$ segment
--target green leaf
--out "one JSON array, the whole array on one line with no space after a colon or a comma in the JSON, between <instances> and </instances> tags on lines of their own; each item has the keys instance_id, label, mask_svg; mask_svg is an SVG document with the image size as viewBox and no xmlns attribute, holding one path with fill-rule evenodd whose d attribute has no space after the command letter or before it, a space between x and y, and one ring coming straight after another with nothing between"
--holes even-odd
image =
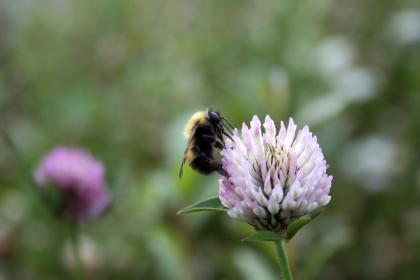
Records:
<instances>
[{"instance_id":1,"label":"green leaf","mask_svg":"<svg viewBox=\"0 0 420 280\"><path fill-rule=\"evenodd\" d=\"M286 232L286 240L290 240L297 232L312 220L310 216L304 216L294 221L290 224L289 225Z\"/></svg>"},{"instance_id":2,"label":"green leaf","mask_svg":"<svg viewBox=\"0 0 420 280\"><path fill-rule=\"evenodd\" d=\"M38 188L33 180L33 179L31 170L28 165L20 151L14 141L4 129L0 128L0 135L4 137L3 138L5 142L9 147L16 159L21 172L28 184L36 189Z\"/></svg>"},{"instance_id":3,"label":"green leaf","mask_svg":"<svg viewBox=\"0 0 420 280\"><path fill-rule=\"evenodd\" d=\"M315 211L308 215L310 216L312 220L317 217L320 213L324 211L325 207L321 208Z\"/></svg>"},{"instance_id":4,"label":"green leaf","mask_svg":"<svg viewBox=\"0 0 420 280\"><path fill-rule=\"evenodd\" d=\"M39 187L35 182L33 178L32 172L25 158L14 141L10 136L4 129L0 128L0 134L14 155L16 159L21 172L27 183L31 188L34 194L40 198L40 200L48 202L45 204L50 208L55 211L60 203L60 194L57 187L52 184L50 184L42 188Z\"/></svg>"},{"instance_id":5,"label":"green leaf","mask_svg":"<svg viewBox=\"0 0 420 280\"><path fill-rule=\"evenodd\" d=\"M58 187L55 185L51 183L49 183L41 189L44 198L48 203L51 208L55 210L60 206L62 197Z\"/></svg>"},{"instance_id":6,"label":"green leaf","mask_svg":"<svg viewBox=\"0 0 420 280\"><path fill-rule=\"evenodd\" d=\"M182 215L195 212L208 211L222 211L224 212L228 210L220 201L218 197L214 197L197 203L189 206L177 212L177 215Z\"/></svg>"},{"instance_id":7,"label":"green leaf","mask_svg":"<svg viewBox=\"0 0 420 280\"><path fill-rule=\"evenodd\" d=\"M255 234L248 237L242 240L243 242L260 241L281 241L282 239L282 237L278 234L274 232L270 231L258 231L260 232L256 232Z\"/></svg>"},{"instance_id":8,"label":"green leaf","mask_svg":"<svg viewBox=\"0 0 420 280\"><path fill-rule=\"evenodd\" d=\"M306 215L290 223L287 229L286 234L286 240L291 240L295 235L298 231L311 221L323 211L323 209L318 210L308 215Z\"/></svg>"}]
</instances>

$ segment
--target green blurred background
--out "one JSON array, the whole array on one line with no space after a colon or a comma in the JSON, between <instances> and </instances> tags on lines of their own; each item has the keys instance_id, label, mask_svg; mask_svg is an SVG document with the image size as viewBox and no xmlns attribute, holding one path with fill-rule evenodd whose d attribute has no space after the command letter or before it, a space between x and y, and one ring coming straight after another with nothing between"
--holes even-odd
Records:
<instances>
[{"instance_id":1,"label":"green blurred background","mask_svg":"<svg viewBox=\"0 0 420 280\"><path fill-rule=\"evenodd\" d=\"M300 232L289 245L290 259L297 279L417 279L420 274L420 24L420 2L416 0L282 0L180 1L112 0L0 0L0 125L7 129L31 167L35 167L42 155L58 144L84 147L106 163L109 186L114 194L113 206L100 219L82 227L81 250L89 279L280 279L274 250L269 243L244 244L240 240L253 232L250 226L232 220L224 214L198 214L176 217L177 210L201 199L217 195L218 175L200 176L186 168L183 180L178 180L178 168L186 142L182 134L183 125L194 111L210 107L217 108L237 126L256 115L263 117L269 113L277 122L293 116L300 127L307 123L317 135L333 176L332 201L325 212ZM9 148L0 139L0 279L71 279L74 273L67 228L49 214L33 190L27 185Z\"/></svg>"}]
</instances>

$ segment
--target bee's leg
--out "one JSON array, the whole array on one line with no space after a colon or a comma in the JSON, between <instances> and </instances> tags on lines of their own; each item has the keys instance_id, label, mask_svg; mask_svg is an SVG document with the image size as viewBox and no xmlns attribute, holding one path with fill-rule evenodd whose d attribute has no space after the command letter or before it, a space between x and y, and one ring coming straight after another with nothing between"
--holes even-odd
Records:
<instances>
[{"instance_id":1,"label":"bee's leg","mask_svg":"<svg viewBox=\"0 0 420 280\"><path fill-rule=\"evenodd\" d=\"M224 168L220 166L218 170L216 171L223 176L228 177L229 177L229 175L225 169L222 169Z\"/></svg>"},{"instance_id":2,"label":"bee's leg","mask_svg":"<svg viewBox=\"0 0 420 280\"><path fill-rule=\"evenodd\" d=\"M217 172L223 176L227 177L230 175L227 172L222 166L221 162L217 160L213 159L209 159L209 163L211 170L217 171Z\"/></svg>"},{"instance_id":3,"label":"bee's leg","mask_svg":"<svg viewBox=\"0 0 420 280\"><path fill-rule=\"evenodd\" d=\"M202 135L202 137L212 142L214 142L214 146L219 149L224 149L224 145L223 140L222 140L218 137L216 138L215 136L211 135Z\"/></svg>"},{"instance_id":4,"label":"bee's leg","mask_svg":"<svg viewBox=\"0 0 420 280\"><path fill-rule=\"evenodd\" d=\"M231 135L230 136L227 132L226 134L226 131L223 131L222 134L226 136L228 138L233 142L234 142L234 140Z\"/></svg>"},{"instance_id":5,"label":"bee's leg","mask_svg":"<svg viewBox=\"0 0 420 280\"><path fill-rule=\"evenodd\" d=\"M203 136L202 134L202 137L212 142L216 141L216 140L215 136L211 135L204 134Z\"/></svg>"},{"instance_id":6,"label":"bee's leg","mask_svg":"<svg viewBox=\"0 0 420 280\"><path fill-rule=\"evenodd\" d=\"M223 150L225 148L225 144L224 141L216 140L216 143L215 141L214 146L220 150Z\"/></svg>"},{"instance_id":7,"label":"bee's leg","mask_svg":"<svg viewBox=\"0 0 420 280\"><path fill-rule=\"evenodd\" d=\"M218 140L215 142L215 147L221 150L225 148L224 144Z\"/></svg>"}]
</instances>

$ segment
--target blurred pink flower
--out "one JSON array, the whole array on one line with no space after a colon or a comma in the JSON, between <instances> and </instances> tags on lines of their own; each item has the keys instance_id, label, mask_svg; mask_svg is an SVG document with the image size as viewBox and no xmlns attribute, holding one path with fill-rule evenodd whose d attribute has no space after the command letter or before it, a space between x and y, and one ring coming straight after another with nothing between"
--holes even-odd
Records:
<instances>
[{"instance_id":1,"label":"blurred pink flower","mask_svg":"<svg viewBox=\"0 0 420 280\"><path fill-rule=\"evenodd\" d=\"M82 149L63 147L57 147L44 157L42 161L34 173L34 177L37 184L42 188L46 188L46 186L51 184L58 189L60 199L58 210L65 218L78 221L83 221L95 218L106 208L110 201L110 194L108 193L105 181L105 172L102 163L94 158L88 153Z\"/></svg>"},{"instance_id":2,"label":"blurred pink flower","mask_svg":"<svg viewBox=\"0 0 420 280\"><path fill-rule=\"evenodd\" d=\"M264 134L261 130L261 122L255 115L250 124L250 128L244 123L242 127L242 140L239 136L237 130L234 131L233 142L227 138L225 149L221 151L223 167L230 176L219 179L219 198L224 205L229 208L228 213L231 217L244 221L254 226L257 230L282 231L286 229L289 223L295 219L312 212L328 204L331 198L329 194L333 177L326 174L327 165L316 138L306 126L296 134L297 127L291 118L287 130L282 121L278 134L273 119L267 116L264 123Z\"/></svg>"}]
</instances>

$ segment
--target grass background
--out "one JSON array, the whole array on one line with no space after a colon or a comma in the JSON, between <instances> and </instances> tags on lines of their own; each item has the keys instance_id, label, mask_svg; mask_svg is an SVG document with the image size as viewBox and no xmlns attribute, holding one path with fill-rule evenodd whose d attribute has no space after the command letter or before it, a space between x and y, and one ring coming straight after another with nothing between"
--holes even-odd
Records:
<instances>
[{"instance_id":1,"label":"grass background","mask_svg":"<svg viewBox=\"0 0 420 280\"><path fill-rule=\"evenodd\" d=\"M182 127L193 112L208 107L217 108L238 127L256 114L262 119L267 113L278 122L293 116L300 127L307 123L317 135L333 176L332 200L327 210L297 235L289 245L291 264L298 279L413 279L420 274L420 202L420 110L420 4L413 0L287 0L199 1L93 0L0 0L0 121L22 151L31 167L35 167L42 155L58 144L84 147L106 163L109 185L115 197L112 206L102 218L82 228L82 250L88 278L96 279L279 279L274 249L268 244L244 244L239 240L253 232L251 227L232 220L222 214L197 214L181 217L175 215L178 210L192 203L217 194L217 175L203 177L186 168L182 181L176 177L186 140L182 136ZM72 279L74 266L69 249L68 228L51 216L25 181L11 152L0 139L0 279Z\"/></svg>"}]
</instances>

